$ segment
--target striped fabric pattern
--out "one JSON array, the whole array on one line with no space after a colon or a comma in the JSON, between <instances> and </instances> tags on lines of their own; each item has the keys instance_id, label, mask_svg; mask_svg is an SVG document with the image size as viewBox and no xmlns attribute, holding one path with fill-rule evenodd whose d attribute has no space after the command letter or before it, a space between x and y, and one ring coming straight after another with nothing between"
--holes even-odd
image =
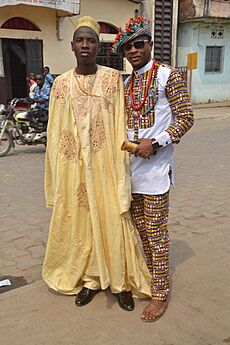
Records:
<instances>
[{"instance_id":1,"label":"striped fabric pattern","mask_svg":"<svg viewBox=\"0 0 230 345\"><path fill-rule=\"evenodd\" d=\"M157 71L159 67L159 64L156 64L153 75L151 84L148 92L149 96L146 100L144 105L141 109L137 111L133 111L131 104L130 95L130 79L125 88L125 99L128 118L128 129L145 129L150 127L154 125L155 119L155 111L154 106L156 101L157 91L156 84L156 80L155 76L157 75ZM133 89L134 104L137 105L143 101L146 89L150 75L150 69L143 74L141 74L134 78ZM150 108L154 108L146 114L145 114Z\"/></svg>"},{"instance_id":2,"label":"striped fabric pattern","mask_svg":"<svg viewBox=\"0 0 230 345\"><path fill-rule=\"evenodd\" d=\"M131 206L131 214L135 225L141 238L148 268L152 276L151 289L153 300L166 300L167 298L170 286L169 279L169 236L167 228L169 208L169 192L164 194L155 196L149 195L133 194L133 200Z\"/></svg>"},{"instance_id":3,"label":"striped fabric pattern","mask_svg":"<svg viewBox=\"0 0 230 345\"><path fill-rule=\"evenodd\" d=\"M178 70L162 63L161 66L170 67L171 71L165 88L166 96L173 114L175 116L175 120L171 126L166 130L169 134L173 143L179 143L182 137L192 126L194 122L193 112L185 82ZM148 128L154 125L155 121L155 104L158 96L157 81L157 74L160 64L156 63L153 75L152 81L146 101L142 109L135 111L132 108L130 98L130 79L125 88L125 99L128 118L128 122L127 125L128 129L134 129L135 133L135 139L138 139L138 130ZM139 75L134 79L133 88L134 104L137 105L143 100L150 73L150 69L143 74ZM146 113L150 108L150 112Z\"/></svg>"},{"instance_id":4,"label":"striped fabric pattern","mask_svg":"<svg viewBox=\"0 0 230 345\"><path fill-rule=\"evenodd\" d=\"M181 75L179 71L173 68L169 76L166 86L166 95L170 105L172 112L175 116L175 120L173 124L166 130L169 134L173 143L179 143L182 137L192 126L194 121L193 116L193 112L190 103L190 101L185 82Z\"/></svg>"}]
</instances>

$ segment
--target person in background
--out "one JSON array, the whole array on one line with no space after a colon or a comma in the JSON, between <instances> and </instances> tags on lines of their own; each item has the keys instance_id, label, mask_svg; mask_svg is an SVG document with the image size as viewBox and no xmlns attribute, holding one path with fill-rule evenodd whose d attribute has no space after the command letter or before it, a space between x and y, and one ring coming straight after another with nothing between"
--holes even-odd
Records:
<instances>
[{"instance_id":1,"label":"person in background","mask_svg":"<svg viewBox=\"0 0 230 345\"><path fill-rule=\"evenodd\" d=\"M131 212L134 222L142 240L147 263L152 277L151 286L152 300L146 307L141 315L141 319L148 322L157 320L162 316L168 305L168 298L170 286L169 277L169 236L167 227L169 208L169 190L174 178L173 152L175 144L179 143L182 137L193 125L193 113L185 83L178 70L162 63L158 63L151 55L153 45L149 21L140 16L136 18L130 18L124 30L120 29L114 41L113 51L126 57L133 67L132 75L125 81L125 97L127 113L127 124L129 140L136 143L136 148L131 156L132 190L133 199L131 207Z\"/></svg>"},{"instance_id":2,"label":"person in background","mask_svg":"<svg viewBox=\"0 0 230 345\"><path fill-rule=\"evenodd\" d=\"M46 83L45 85L44 80L43 75L39 74L35 76L35 80L37 85L34 89L34 94L30 97L26 99L26 102L32 106L28 112L28 118L31 122L32 124L35 120L35 114L37 118L39 114L40 117L46 116L48 120L48 113L50 94L50 88ZM31 104L37 104L36 109L35 111L35 107Z\"/></svg>"},{"instance_id":3,"label":"person in background","mask_svg":"<svg viewBox=\"0 0 230 345\"><path fill-rule=\"evenodd\" d=\"M50 72L50 68L47 66L46 65L43 69L43 73L44 79L45 84L46 84L51 88L53 84L55 78L54 77Z\"/></svg>"},{"instance_id":4,"label":"person in background","mask_svg":"<svg viewBox=\"0 0 230 345\"><path fill-rule=\"evenodd\" d=\"M33 98L34 96L34 90L37 85L36 80L35 82L35 77L34 73L29 73L26 78L28 84L29 92L29 98Z\"/></svg>"},{"instance_id":5,"label":"person in background","mask_svg":"<svg viewBox=\"0 0 230 345\"><path fill-rule=\"evenodd\" d=\"M37 76L36 74L35 80L37 84L37 85L34 90L34 95L32 98L35 102L41 106L44 110L48 111L49 106L50 92L50 88L48 84L44 82L44 79L42 75L38 74Z\"/></svg>"}]
</instances>

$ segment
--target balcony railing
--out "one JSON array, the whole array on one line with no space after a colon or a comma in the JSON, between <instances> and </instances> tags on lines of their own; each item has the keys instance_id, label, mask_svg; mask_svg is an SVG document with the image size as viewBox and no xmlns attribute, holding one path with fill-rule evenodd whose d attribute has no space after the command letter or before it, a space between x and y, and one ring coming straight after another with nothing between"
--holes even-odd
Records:
<instances>
[{"instance_id":1,"label":"balcony railing","mask_svg":"<svg viewBox=\"0 0 230 345\"><path fill-rule=\"evenodd\" d=\"M23 4L26 5L37 6L46 7L57 10L65 11L72 14L79 14L80 10L80 0L0 0L0 6L15 5Z\"/></svg>"}]
</instances>

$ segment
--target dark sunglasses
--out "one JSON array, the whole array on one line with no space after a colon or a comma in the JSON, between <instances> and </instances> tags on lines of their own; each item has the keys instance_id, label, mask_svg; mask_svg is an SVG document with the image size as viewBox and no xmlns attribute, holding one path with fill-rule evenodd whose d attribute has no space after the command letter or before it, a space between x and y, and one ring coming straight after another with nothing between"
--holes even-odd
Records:
<instances>
[{"instance_id":1,"label":"dark sunglasses","mask_svg":"<svg viewBox=\"0 0 230 345\"><path fill-rule=\"evenodd\" d=\"M149 42L149 40L145 39L147 40L144 40L136 41L132 43L128 43L124 44L123 49L123 50L127 52L131 50L134 45L135 50L136 49L143 49L145 44L145 42Z\"/></svg>"}]
</instances>

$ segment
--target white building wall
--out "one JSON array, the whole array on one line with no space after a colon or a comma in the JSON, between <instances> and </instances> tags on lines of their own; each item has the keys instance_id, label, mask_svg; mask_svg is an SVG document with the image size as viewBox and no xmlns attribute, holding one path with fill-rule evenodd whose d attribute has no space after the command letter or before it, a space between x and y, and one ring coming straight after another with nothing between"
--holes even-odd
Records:
<instances>
[{"instance_id":1,"label":"white building wall","mask_svg":"<svg viewBox=\"0 0 230 345\"><path fill-rule=\"evenodd\" d=\"M0 26L7 20L13 17L22 17L31 21L38 26L41 30L40 32L21 30L14 30L0 29L0 38L37 39L43 40L43 53L44 65L48 65L50 68L52 73L59 74L64 72L76 65L76 61L71 49L71 42L76 22L81 16L88 15L99 21L107 22L116 26L117 27L124 26L126 22L129 18L134 16L134 12L138 5L127 0L111 0L107 1L101 0L85 0L81 2L81 9L80 16L66 17L63 22L62 31L62 40L58 40L57 36L56 17L56 11L51 9L24 5L8 6L0 7ZM108 40L112 40L115 35L101 35L101 39Z\"/></svg>"},{"instance_id":2,"label":"white building wall","mask_svg":"<svg viewBox=\"0 0 230 345\"><path fill-rule=\"evenodd\" d=\"M187 53L198 52L198 69L193 70L192 95L192 99L193 103L199 103L221 101L230 99L230 66L229 62L230 58L230 23L204 23L192 22L188 23L179 24L178 35L177 66L187 66ZM224 46L223 61L223 66L221 72L205 72L205 63L206 47L209 46ZM223 38L211 38L211 32L213 28L217 28L221 26L224 30Z\"/></svg>"}]
</instances>

